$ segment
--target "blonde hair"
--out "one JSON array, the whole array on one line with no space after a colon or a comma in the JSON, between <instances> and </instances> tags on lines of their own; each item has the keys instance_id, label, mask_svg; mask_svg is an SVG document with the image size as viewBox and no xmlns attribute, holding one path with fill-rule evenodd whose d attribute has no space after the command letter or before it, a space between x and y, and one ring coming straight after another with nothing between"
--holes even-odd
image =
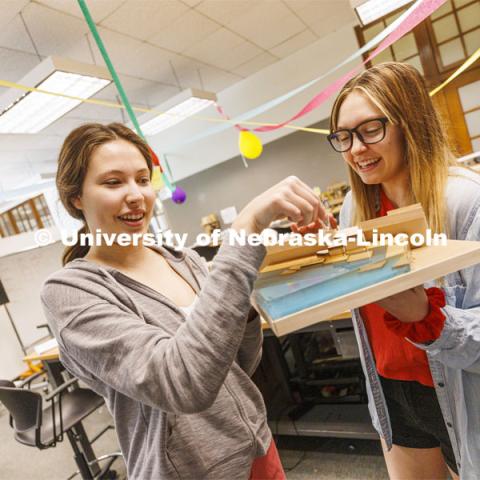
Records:
<instances>
[{"instance_id":1,"label":"blonde hair","mask_svg":"<svg viewBox=\"0 0 480 480\"><path fill-rule=\"evenodd\" d=\"M373 67L361 73L352 79L343 87L334 103L330 120L330 130L335 131L337 127L339 112L342 105L347 96L354 91L360 91L379 108L392 124L399 126L403 135L406 159L408 165L410 181L410 203L421 203L425 212L429 226L435 233L447 232L448 226L445 198L445 189L450 167L458 164L450 146L439 117L430 98L425 81L420 73L411 65L395 62L386 62ZM350 181L355 208L353 222L358 223L376 216L375 208L378 185L366 185L354 170L348 165Z\"/></svg>"},{"instance_id":2,"label":"blonde hair","mask_svg":"<svg viewBox=\"0 0 480 480\"><path fill-rule=\"evenodd\" d=\"M104 144L120 139L127 141L136 146L146 161L151 176L152 170L152 161L151 150L144 140L129 128L119 123L104 125L97 123L87 123L73 130L65 139L59 155L56 179L56 184L61 202L70 215L84 222L84 226L80 229L79 233L89 232L82 211L73 206L73 200L81 195L83 183L88 169L90 159L95 149ZM83 257L88 253L89 247L76 244L65 249L62 258L63 265L74 259Z\"/></svg>"}]
</instances>

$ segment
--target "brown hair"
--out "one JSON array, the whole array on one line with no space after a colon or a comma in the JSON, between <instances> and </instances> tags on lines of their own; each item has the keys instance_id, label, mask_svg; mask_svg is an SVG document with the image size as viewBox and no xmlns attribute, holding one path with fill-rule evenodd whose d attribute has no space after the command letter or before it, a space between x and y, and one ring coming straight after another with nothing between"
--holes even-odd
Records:
<instances>
[{"instance_id":1,"label":"brown hair","mask_svg":"<svg viewBox=\"0 0 480 480\"><path fill-rule=\"evenodd\" d=\"M151 150L145 141L129 128L119 123L104 125L97 123L87 123L73 130L65 139L59 155L56 179L56 184L62 204L71 216L84 222L84 226L79 230L79 234L89 232L83 213L73 205L73 200L81 195L84 180L87 172L89 161L95 149L103 144L120 139L127 141L136 146L145 159L151 174L152 170L152 163ZM77 258L82 258L88 253L89 247L76 244L65 249L62 258L63 265Z\"/></svg>"},{"instance_id":2,"label":"brown hair","mask_svg":"<svg viewBox=\"0 0 480 480\"><path fill-rule=\"evenodd\" d=\"M334 103L330 120L330 131L336 131L340 108L347 96L354 91L360 91L379 108L392 124L399 126L403 134L406 156L410 177L410 203L422 203L430 228L437 233L446 231L447 224L444 193L449 172L449 167L457 164L456 160L440 120L428 92L426 84L421 74L411 65L395 62L386 62L373 67L361 73L352 79L343 87ZM378 186L364 184L358 174L348 165L350 180L355 208L353 224L375 217L375 198Z\"/></svg>"}]
</instances>

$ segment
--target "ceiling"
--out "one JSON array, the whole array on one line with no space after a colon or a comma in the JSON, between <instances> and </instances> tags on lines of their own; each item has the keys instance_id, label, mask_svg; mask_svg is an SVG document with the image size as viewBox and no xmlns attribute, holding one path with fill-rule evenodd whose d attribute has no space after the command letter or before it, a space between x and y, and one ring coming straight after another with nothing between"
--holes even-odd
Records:
<instances>
[{"instance_id":1,"label":"ceiling","mask_svg":"<svg viewBox=\"0 0 480 480\"><path fill-rule=\"evenodd\" d=\"M92 16L132 104L152 108L186 88L193 87L215 92L227 108L228 98L240 95L239 85L249 85L254 94L250 95L251 108L268 98L273 82L283 94L290 80L295 87L297 72L305 72L305 81L313 78L311 62L317 62L314 72L318 75L324 70L321 59L304 55L301 61L291 61L295 57L301 59L301 53L348 26L353 40L353 28L356 18L348 0L87 0ZM0 5L0 80L18 81L44 58L51 55L63 56L82 62L103 65L103 60L90 33L76 0L1 0ZM127 121L122 111L84 103L37 135L0 135L0 193L37 182L55 171L56 155L63 139L70 130L87 121ZM94 97L118 102L115 85L110 85ZM162 142L181 137L182 124L163 134ZM260 72L276 72L277 79L269 84L262 83ZM288 65L290 74L284 79L276 65ZM232 114L242 114L242 107L231 102ZM181 177L203 169L198 166L185 170ZM184 164L195 160L186 155L181 159ZM200 132L212 125L196 126ZM345 53L352 53L350 43ZM224 154L217 162L227 160Z\"/></svg>"}]
</instances>

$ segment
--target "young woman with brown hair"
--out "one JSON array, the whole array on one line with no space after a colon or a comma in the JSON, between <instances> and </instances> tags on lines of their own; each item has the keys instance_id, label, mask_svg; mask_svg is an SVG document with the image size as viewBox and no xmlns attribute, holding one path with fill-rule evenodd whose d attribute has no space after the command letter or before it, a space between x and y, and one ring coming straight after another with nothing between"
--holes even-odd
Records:
<instances>
[{"instance_id":1,"label":"young woman with brown hair","mask_svg":"<svg viewBox=\"0 0 480 480\"><path fill-rule=\"evenodd\" d=\"M220 248L209 274L196 253L188 249L181 252L162 247L106 245L68 248L64 256L64 268L50 277L44 285L42 299L47 318L59 343L61 360L67 369L104 397L114 422L130 479L216 479L285 479L284 473L268 427L263 399L250 378L260 361L262 340L260 319L249 303L253 282L265 254L265 247L229 245L226 241ZM148 146L133 132L121 124L88 124L75 129L66 139L59 155L57 185L62 203L71 215L84 221L84 230L113 234L147 232L155 197L150 181L152 165ZM284 216L304 224L326 215L312 190L295 177L289 177L250 202L237 217L232 228L258 234L275 219Z\"/></svg>"},{"instance_id":2,"label":"young woman with brown hair","mask_svg":"<svg viewBox=\"0 0 480 480\"><path fill-rule=\"evenodd\" d=\"M366 377L370 411L374 425L381 437L388 469L391 479L447 478L446 462L454 478L471 479L480 478L480 276L480 265L445 276L441 289L430 285L418 287L354 311L353 317L362 363ZM346 198L340 214L340 226L345 227L385 214L390 210L418 202L423 205L430 228L435 232L446 232L451 239L480 240L480 177L474 172L457 166L422 76L415 68L405 64L391 62L374 66L349 81L340 92L332 109L329 141L334 149L342 154L347 164L352 189Z\"/></svg>"}]
</instances>

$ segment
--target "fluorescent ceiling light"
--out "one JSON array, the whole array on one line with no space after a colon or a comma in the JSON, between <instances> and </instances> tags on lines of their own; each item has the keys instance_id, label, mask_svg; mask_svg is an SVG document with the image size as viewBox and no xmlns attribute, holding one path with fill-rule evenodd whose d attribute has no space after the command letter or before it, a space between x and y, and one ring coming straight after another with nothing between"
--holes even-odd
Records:
<instances>
[{"instance_id":1,"label":"fluorescent ceiling light","mask_svg":"<svg viewBox=\"0 0 480 480\"><path fill-rule=\"evenodd\" d=\"M28 92L22 95L20 90L11 89L0 98L0 133L37 133L80 104L82 100L77 100L35 92ZM17 83L26 86L86 99L97 93L111 82L111 78L106 68L76 62L56 57L48 57Z\"/></svg>"},{"instance_id":2,"label":"fluorescent ceiling light","mask_svg":"<svg viewBox=\"0 0 480 480\"><path fill-rule=\"evenodd\" d=\"M214 93L202 91L194 89L187 89L176 96L156 107L153 109L164 113L158 114L153 112L140 116L139 121L142 131L146 135L154 135L181 122L187 118L192 116L211 105L216 101L216 96Z\"/></svg>"},{"instance_id":3,"label":"fluorescent ceiling light","mask_svg":"<svg viewBox=\"0 0 480 480\"><path fill-rule=\"evenodd\" d=\"M378 19L383 17L409 3L413 0L351 0L351 4L363 26L373 22Z\"/></svg>"}]
</instances>

